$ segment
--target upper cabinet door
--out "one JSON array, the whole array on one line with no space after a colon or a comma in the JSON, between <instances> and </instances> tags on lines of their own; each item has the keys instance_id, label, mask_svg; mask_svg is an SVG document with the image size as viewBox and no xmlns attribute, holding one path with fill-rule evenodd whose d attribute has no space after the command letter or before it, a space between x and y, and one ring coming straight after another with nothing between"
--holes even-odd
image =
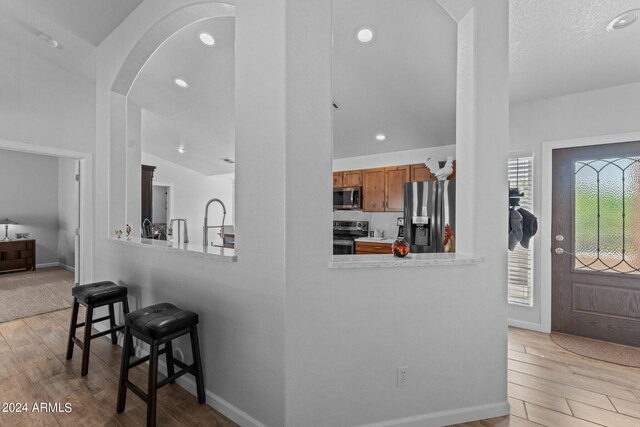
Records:
<instances>
[{"instance_id":1,"label":"upper cabinet door","mask_svg":"<svg viewBox=\"0 0 640 427\"><path fill-rule=\"evenodd\" d=\"M353 170L351 171L347 171L343 172L343 187L361 187L363 184L363 175L361 170Z\"/></svg>"},{"instance_id":2,"label":"upper cabinet door","mask_svg":"<svg viewBox=\"0 0 640 427\"><path fill-rule=\"evenodd\" d=\"M389 168L385 168L386 188L387 199L386 204L386 211L401 212L404 210L404 184L410 181L410 165L402 166Z\"/></svg>"},{"instance_id":3,"label":"upper cabinet door","mask_svg":"<svg viewBox=\"0 0 640 427\"><path fill-rule=\"evenodd\" d=\"M380 212L385 211L385 168L377 168L375 169L368 169L363 171L363 210L370 212Z\"/></svg>"},{"instance_id":4,"label":"upper cabinet door","mask_svg":"<svg viewBox=\"0 0 640 427\"><path fill-rule=\"evenodd\" d=\"M411 182L432 181L436 180L435 176L425 164L415 164L410 166Z\"/></svg>"},{"instance_id":5,"label":"upper cabinet door","mask_svg":"<svg viewBox=\"0 0 640 427\"><path fill-rule=\"evenodd\" d=\"M333 188L341 187L345 186L343 184L343 172L333 172Z\"/></svg>"}]
</instances>

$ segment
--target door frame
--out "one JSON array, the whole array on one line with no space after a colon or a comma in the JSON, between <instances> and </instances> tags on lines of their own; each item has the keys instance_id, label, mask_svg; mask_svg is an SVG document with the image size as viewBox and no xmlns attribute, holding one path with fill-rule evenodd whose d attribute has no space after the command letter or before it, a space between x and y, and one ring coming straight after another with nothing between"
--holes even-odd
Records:
<instances>
[{"instance_id":1,"label":"door frame","mask_svg":"<svg viewBox=\"0 0 640 427\"><path fill-rule=\"evenodd\" d=\"M79 219L80 233L80 237L76 250L79 261L75 268L80 268L80 273L77 279L79 284L83 284L90 283L93 279L93 221L94 215L93 200L93 196L90 190L93 186L93 157L91 153L82 152L60 148L0 139L0 149L35 154L73 159L78 161L81 173L80 186L80 215Z\"/></svg>"},{"instance_id":2,"label":"door frame","mask_svg":"<svg viewBox=\"0 0 640 427\"><path fill-rule=\"evenodd\" d=\"M552 285L552 271L551 267L553 243L551 236L552 220L552 151L556 149L586 146L631 142L640 140L640 131L636 132L603 135L559 140L554 140L542 142L541 171L541 207L539 220L541 257L540 268L540 282L541 286L540 307L541 322L540 327L543 332L551 333Z\"/></svg>"}]
</instances>

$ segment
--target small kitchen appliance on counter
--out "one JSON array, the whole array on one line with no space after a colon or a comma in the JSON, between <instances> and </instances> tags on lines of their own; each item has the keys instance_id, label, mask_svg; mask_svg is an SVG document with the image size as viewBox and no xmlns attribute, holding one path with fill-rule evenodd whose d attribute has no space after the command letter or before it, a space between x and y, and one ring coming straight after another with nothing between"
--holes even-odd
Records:
<instances>
[{"instance_id":1,"label":"small kitchen appliance on counter","mask_svg":"<svg viewBox=\"0 0 640 427\"><path fill-rule=\"evenodd\" d=\"M368 235L369 221L333 221L333 255L351 255L355 254L355 238L365 237Z\"/></svg>"},{"instance_id":2,"label":"small kitchen appliance on counter","mask_svg":"<svg viewBox=\"0 0 640 427\"><path fill-rule=\"evenodd\" d=\"M404 217L399 217L397 218L397 222L398 230L397 237L405 237L404 230Z\"/></svg>"}]
</instances>

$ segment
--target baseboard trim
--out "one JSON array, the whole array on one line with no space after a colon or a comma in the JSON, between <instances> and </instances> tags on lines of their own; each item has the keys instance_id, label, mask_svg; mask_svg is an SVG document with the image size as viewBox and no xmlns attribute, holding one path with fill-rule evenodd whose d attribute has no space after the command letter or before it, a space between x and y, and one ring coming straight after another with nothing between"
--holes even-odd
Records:
<instances>
[{"instance_id":1,"label":"baseboard trim","mask_svg":"<svg viewBox=\"0 0 640 427\"><path fill-rule=\"evenodd\" d=\"M67 270L71 272L75 273L75 268L67 265L63 263L58 263L58 266Z\"/></svg>"},{"instance_id":2,"label":"baseboard trim","mask_svg":"<svg viewBox=\"0 0 640 427\"><path fill-rule=\"evenodd\" d=\"M537 323L523 321L515 319L508 319L508 326L525 329L541 332L545 332L542 327L541 324Z\"/></svg>"},{"instance_id":3,"label":"baseboard trim","mask_svg":"<svg viewBox=\"0 0 640 427\"><path fill-rule=\"evenodd\" d=\"M506 401L491 404L474 406L414 416L363 425L358 427L436 427L496 417L509 415L510 411L509 403Z\"/></svg>"},{"instance_id":4,"label":"baseboard trim","mask_svg":"<svg viewBox=\"0 0 640 427\"><path fill-rule=\"evenodd\" d=\"M36 264L36 269L42 268L55 267L59 266L60 264L57 262L52 262L50 263L46 263Z\"/></svg>"}]
</instances>

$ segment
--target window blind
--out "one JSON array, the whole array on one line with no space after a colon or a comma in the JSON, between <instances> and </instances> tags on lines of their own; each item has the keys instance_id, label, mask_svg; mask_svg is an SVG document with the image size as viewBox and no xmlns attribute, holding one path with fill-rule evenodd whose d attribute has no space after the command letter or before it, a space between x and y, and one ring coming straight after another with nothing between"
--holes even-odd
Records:
<instances>
[{"instance_id":1,"label":"window blind","mask_svg":"<svg viewBox=\"0 0 640 427\"><path fill-rule=\"evenodd\" d=\"M534 239L531 239L528 250L517 244L515 251L508 251L508 303L532 306L533 302L533 251ZM520 207L524 208L533 213L533 157L515 157L508 160L508 179L510 188L518 188L520 192L525 194L520 199Z\"/></svg>"}]
</instances>

